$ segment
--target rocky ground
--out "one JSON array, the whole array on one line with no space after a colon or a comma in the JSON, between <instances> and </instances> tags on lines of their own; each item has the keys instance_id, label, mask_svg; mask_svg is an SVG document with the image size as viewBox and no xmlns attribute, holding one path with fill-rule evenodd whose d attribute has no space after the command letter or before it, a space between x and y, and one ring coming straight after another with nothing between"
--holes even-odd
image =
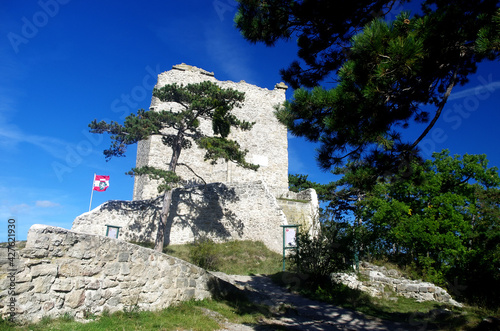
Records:
<instances>
[{"instance_id":1,"label":"rocky ground","mask_svg":"<svg viewBox=\"0 0 500 331\"><path fill-rule=\"evenodd\" d=\"M402 324L373 318L354 311L311 300L290 292L283 288L273 283L271 279L265 276L251 276L227 275L220 273L215 273L221 278L246 291L250 300L260 304L269 305L275 316L271 319L263 320L259 326L251 326L226 323L224 330L331 330L417 330L422 329L422 325ZM223 322L222 317L214 315L214 312L207 311L206 314Z\"/></svg>"}]
</instances>

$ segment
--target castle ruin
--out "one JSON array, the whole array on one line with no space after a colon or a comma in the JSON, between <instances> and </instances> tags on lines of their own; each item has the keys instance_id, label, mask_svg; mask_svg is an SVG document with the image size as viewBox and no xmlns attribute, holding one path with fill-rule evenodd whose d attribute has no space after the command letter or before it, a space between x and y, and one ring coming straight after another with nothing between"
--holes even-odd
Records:
<instances>
[{"instance_id":1,"label":"castle ruin","mask_svg":"<svg viewBox=\"0 0 500 331\"><path fill-rule=\"evenodd\" d=\"M204 150L195 147L182 151L178 161L189 165L192 171L185 167L178 167L177 172L183 180L182 185L174 190L172 203L167 224L167 235L166 244L179 244L188 243L201 237L208 237L215 241L236 240L259 240L273 251L282 252L282 225L301 224L301 231L314 235L318 228L318 201L315 191L311 189L298 193L288 192L288 152L287 129L274 116L275 107L284 102L287 86L282 83L276 84L273 91L243 82L220 81L215 78L213 73L183 63L159 75L156 88L175 83L184 85L206 81L211 81L223 88L231 88L245 93L245 99L240 108L233 109L233 114L240 119L255 123L250 131L232 130L229 138L237 141L243 149L248 150L246 161L260 166L257 171L242 168L231 162L221 160L214 164L204 161ZM110 226L117 228L118 239L129 241L153 241L161 209L161 199L157 190L158 183L145 176L136 176L134 184L133 201L110 201L75 219L71 230L107 236ZM154 136L138 143L136 167L150 166L167 169L172 150L163 144L160 136ZM157 111L179 107L176 103L162 102L153 96L150 111ZM200 123L201 129L208 134L213 134L211 122L206 120ZM200 183L199 177L205 181Z\"/></svg>"},{"instance_id":2,"label":"castle ruin","mask_svg":"<svg viewBox=\"0 0 500 331\"><path fill-rule=\"evenodd\" d=\"M285 126L279 123L274 114L274 107L284 102L287 86L282 83L276 85L273 91L243 82L219 81L215 78L214 74L192 66L182 64L173 66L172 70L160 74L156 88L175 83L184 85L206 81L214 82L222 88L231 88L245 93L245 100L241 108L236 108L232 111L239 119L256 123L250 131L232 130L229 138L237 141L243 149L248 150L247 161L259 165L259 169L255 171L239 167L232 162L219 161L214 166L203 160L204 150L195 147L182 151L180 158L183 163L189 164L196 174L203 178L208 184L217 182L230 184L256 181L260 180L266 183L270 191L276 196L288 192L288 153L287 130ZM138 143L136 167L150 166L167 169L171 154L171 149L163 144L160 136L155 136L149 139ZM158 195L157 183L144 176L135 178L133 200L139 200L153 198ZM153 96L150 109L156 111L174 109L180 106L175 103L162 102ZM200 183L193 173L183 166L176 171L186 182ZM202 130L209 135L213 135L211 122L207 120L201 123Z\"/></svg>"}]
</instances>

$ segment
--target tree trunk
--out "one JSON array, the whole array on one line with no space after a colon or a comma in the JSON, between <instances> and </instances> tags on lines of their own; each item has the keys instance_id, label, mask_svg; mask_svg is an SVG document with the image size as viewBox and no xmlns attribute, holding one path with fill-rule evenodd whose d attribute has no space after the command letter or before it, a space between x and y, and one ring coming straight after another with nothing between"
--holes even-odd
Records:
<instances>
[{"instance_id":1,"label":"tree trunk","mask_svg":"<svg viewBox=\"0 0 500 331\"><path fill-rule=\"evenodd\" d=\"M164 193L163 204L157 231L154 250L161 252L163 252L164 243L165 241L166 227L170 209L172 200L173 191L173 187L170 187L170 189ZM169 171L175 172L178 161L182 148L182 143L183 135L181 131L179 131L173 146L172 147L172 155L171 160L169 164Z\"/></svg>"},{"instance_id":2,"label":"tree trunk","mask_svg":"<svg viewBox=\"0 0 500 331\"><path fill-rule=\"evenodd\" d=\"M165 192L164 195L163 204L159 222L158 225L157 233L155 241L155 245L154 249L157 251L162 252L163 250L165 238L166 228L167 221L172 200L173 188Z\"/></svg>"}]
</instances>

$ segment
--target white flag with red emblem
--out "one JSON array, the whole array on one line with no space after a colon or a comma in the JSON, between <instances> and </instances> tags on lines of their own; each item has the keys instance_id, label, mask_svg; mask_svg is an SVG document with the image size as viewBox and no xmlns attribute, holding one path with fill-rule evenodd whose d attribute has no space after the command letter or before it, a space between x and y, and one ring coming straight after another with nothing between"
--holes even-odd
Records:
<instances>
[{"instance_id":1,"label":"white flag with red emblem","mask_svg":"<svg viewBox=\"0 0 500 331\"><path fill-rule=\"evenodd\" d=\"M106 190L109 186L109 180L110 176L107 176L95 175L94 182L93 190L101 192L106 191Z\"/></svg>"}]
</instances>

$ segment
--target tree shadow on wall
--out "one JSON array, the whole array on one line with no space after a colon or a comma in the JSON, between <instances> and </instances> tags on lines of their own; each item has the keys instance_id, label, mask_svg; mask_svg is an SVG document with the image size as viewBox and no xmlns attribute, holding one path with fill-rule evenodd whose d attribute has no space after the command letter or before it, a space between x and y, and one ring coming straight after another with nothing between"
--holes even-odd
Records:
<instances>
[{"instance_id":1,"label":"tree shadow on wall","mask_svg":"<svg viewBox=\"0 0 500 331\"><path fill-rule=\"evenodd\" d=\"M165 245L169 244L173 227L190 228L192 231L195 239L205 236L225 239L229 239L233 237L233 232L242 237L244 229L244 224L233 211L226 208L227 204L233 203L240 200L234 188L230 188L221 183L213 183L206 185L202 185L195 187L174 190L172 200L170 211L166 226Z\"/></svg>"},{"instance_id":2,"label":"tree shadow on wall","mask_svg":"<svg viewBox=\"0 0 500 331\"><path fill-rule=\"evenodd\" d=\"M128 224L128 229L129 241L141 242L148 241L154 242L154 237L156 239L157 223L160 218L163 199L163 195L162 195L154 199L128 201L112 200L102 205L101 210L117 211L121 214L130 214L134 215L134 221Z\"/></svg>"}]
</instances>

